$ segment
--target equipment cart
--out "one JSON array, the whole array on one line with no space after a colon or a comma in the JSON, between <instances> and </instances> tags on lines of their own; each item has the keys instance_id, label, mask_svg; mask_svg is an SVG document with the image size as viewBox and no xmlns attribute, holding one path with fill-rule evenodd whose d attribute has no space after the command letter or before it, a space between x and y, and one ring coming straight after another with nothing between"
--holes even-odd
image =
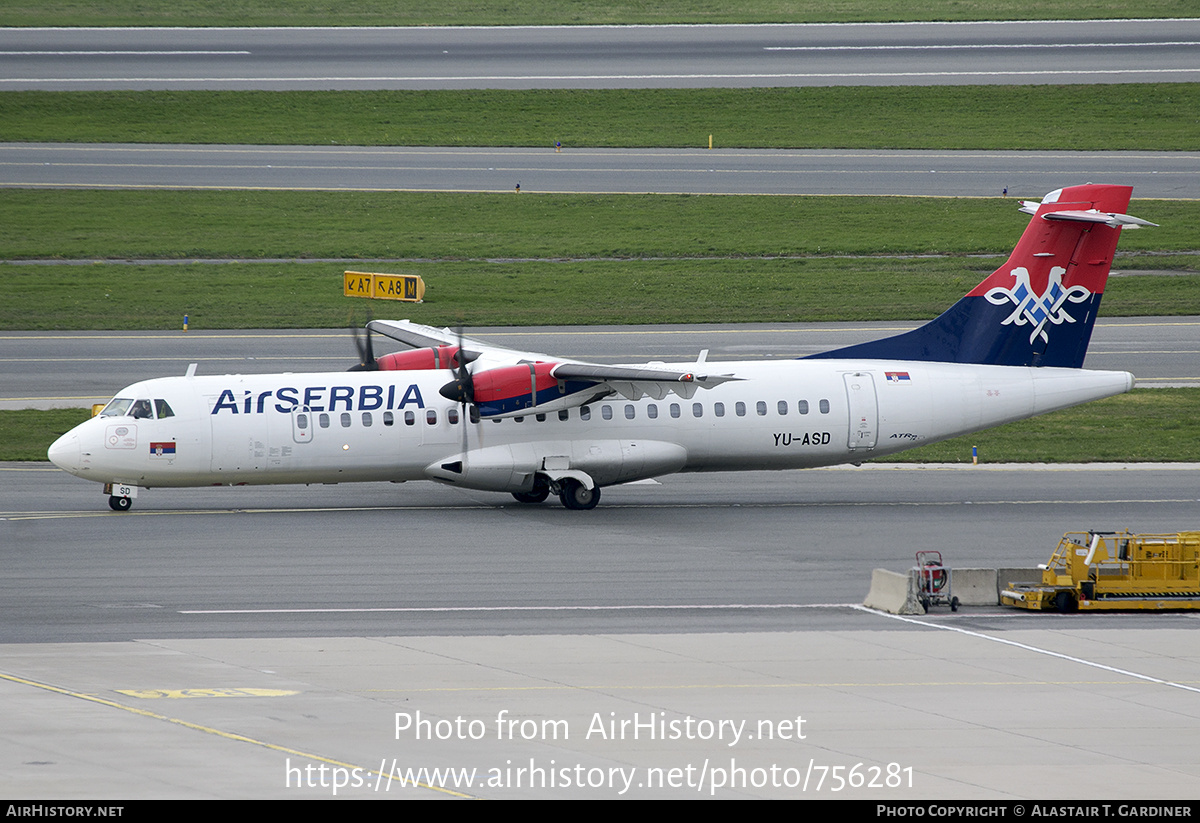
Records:
<instances>
[{"instance_id":1,"label":"equipment cart","mask_svg":"<svg viewBox=\"0 0 1200 823\"><path fill-rule=\"evenodd\" d=\"M951 570L944 567L941 552L933 550L916 552L918 583L918 599L926 613L931 605L949 605L952 612L957 612L960 600L952 594Z\"/></svg>"}]
</instances>

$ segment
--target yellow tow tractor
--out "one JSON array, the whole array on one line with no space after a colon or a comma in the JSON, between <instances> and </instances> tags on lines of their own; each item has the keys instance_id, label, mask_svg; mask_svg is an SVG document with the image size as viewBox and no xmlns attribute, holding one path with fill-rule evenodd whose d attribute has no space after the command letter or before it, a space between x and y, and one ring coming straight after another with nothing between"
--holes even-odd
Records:
<instances>
[{"instance_id":1,"label":"yellow tow tractor","mask_svg":"<svg viewBox=\"0 0 1200 823\"><path fill-rule=\"evenodd\" d=\"M1047 565L1042 565L1042 583L1011 583L1001 594L1001 602L1006 605L1034 610L1056 609L1060 612L1079 610L1137 610L1200 609L1200 532L1183 532L1172 534L1131 534L1127 532L1091 532L1065 534Z\"/></svg>"}]
</instances>

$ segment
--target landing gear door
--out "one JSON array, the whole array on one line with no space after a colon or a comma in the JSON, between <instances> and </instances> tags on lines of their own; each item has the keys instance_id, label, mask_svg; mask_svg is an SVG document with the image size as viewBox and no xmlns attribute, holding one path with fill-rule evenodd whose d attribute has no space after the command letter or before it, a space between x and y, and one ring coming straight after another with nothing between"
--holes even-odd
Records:
<instances>
[{"instance_id":1,"label":"landing gear door","mask_svg":"<svg viewBox=\"0 0 1200 823\"><path fill-rule=\"evenodd\" d=\"M848 448L853 451L874 449L876 445L878 429L878 409L876 391L872 375L865 372L843 374L847 394L849 422Z\"/></svg>"}]
</instances>

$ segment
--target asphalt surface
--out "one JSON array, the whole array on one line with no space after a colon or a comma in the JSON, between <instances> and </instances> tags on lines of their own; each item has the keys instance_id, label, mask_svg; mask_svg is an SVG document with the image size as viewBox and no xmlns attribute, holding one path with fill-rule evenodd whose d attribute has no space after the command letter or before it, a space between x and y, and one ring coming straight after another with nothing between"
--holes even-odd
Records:
<instances>
[{"instance_id":1,"label":"asphalt surface","mask_svg":"<svg viewBox=\"0 0 1200 823\"><path fill-rule=\"evenodd\" d=\"M688 149L637 149L465 148L144 145L74 144L0 144L0 187L150 189L168 188L298 190L511 191L519 184L523 192L753 194L793 195L824 194L996 197L1007 189L1011 196L1036 199L1061 186L1081 182L1110 181L1133 186L1137 198L1200 199L1200 154L1185 152L1031 152Z\"/></svg>"},{"instance_id":2,"label":"asphalt surface","mask_svg":"<svg viewBox=\"0 0 1200 823\"><path fill-rule=\"evenodd\" d=\"M538 506L517 505L509 495L457 490L430 483L143 490L129 514L112 513L100 487L46 465L8 464L0 472L0 528L5 576L0 585L0 643L111 641L151 638L644 633L833 630L861 626L860 613L841 608L864 600L873 568L908 569L917 549L938 549L956 567L1031 567L1046 560L1063 532L1082 530L1178 531L1196 527L1196 466L1099 467L865 468L675 476L607 489L598 509L583 513L566 510L553 500ZM1012 613L974 612L972 627L996 629L1012 625ZM1130 617L1130 626L1159 625L1158 618ZM1171 625L1192 625L1191 618L1166 618Z\"/></svg>"},{"instance_id":3,"label":"asphalt surface","mask_svg":"<svg viewBox=\"0 0 1200 823\"><path fill-rule=\"evenodd\" d=\"M1044 562L1062 531L1099 527L1163 531L1195 527L1196 467L1085 467L1081 469L852 469L682 477L606 490L605 502L590 513L517 505L498 495L468 494L427 484L149 491L127 515L110 512L94 486L43 466L0 465L0 702L9 718L0 747L3 783L14 796L49 798L454 798L779 797L905 801L1076 798L1194 800L1200 749L1200 671L1194 613L1042 615L978 607L902 619L858 608L874 566L905 570L917 549L938 549L954 567Z\"/></svg>"},{"instance_id":4,"label":"asphalt surface","mask_svg":"<svg viewBox=\"0 0 1200 823\"><path fill-rule=\"evenodd\" d=\"M364 89L721 87L1156 82L1200 81L1200 65L1195 58L1200 32L1199 20L1114 20L1110 21L716 26L310 29L0 29L0 87L8 89Z\"/></svg>"}]
</instances>

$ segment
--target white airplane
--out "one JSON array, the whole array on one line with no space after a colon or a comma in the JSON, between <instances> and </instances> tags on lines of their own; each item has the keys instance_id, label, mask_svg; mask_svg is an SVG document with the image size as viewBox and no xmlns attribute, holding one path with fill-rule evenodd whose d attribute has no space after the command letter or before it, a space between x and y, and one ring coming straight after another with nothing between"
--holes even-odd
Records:
<instances>
[{"instance_id":1,"label":"white airplane","mask_svg":"<svg viewBox=\"0 0 1200 823\"><path fill-rule=\"evenodd\" d=\"M539 503L554 493L568 509L593 509L603 487L677 472L795 469L857 462L1128 391L1135 381L1128 372L1086 371L1081 368L1121 228L1155 225L1127 215L1130 187L1090 184L1055 191L1020 208L1034 217L1007 262L936 320L902 335L789 361L696 362L607 366L500 348L406 321L369 322L362 363L347 373L199 376L192 365L185 376L142 381L120 391L97 416L66 433L49 448L49 460L78 477L103 483L112 509L125 511L142 488L431 480L459 487L512 494L521 503ZM373 331L418 348L375 358L370 340Z\"/></svg>"}]
</instances>

